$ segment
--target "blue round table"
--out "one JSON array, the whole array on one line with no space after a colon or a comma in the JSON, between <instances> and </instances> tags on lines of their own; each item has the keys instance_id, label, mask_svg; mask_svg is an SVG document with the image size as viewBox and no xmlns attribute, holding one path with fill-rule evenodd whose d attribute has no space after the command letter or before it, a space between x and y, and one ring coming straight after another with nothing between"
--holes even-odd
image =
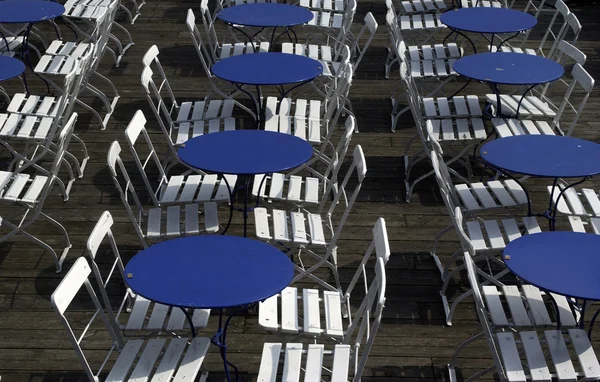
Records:
<instances>
[{"instance_id":1,"label":"blue round table","mask_svg":"<svg viewBox=\"0 0 600 382\"><path fill-rule=\"evenodd\" d=\"M545 290L570 297L596 301L600 301L600 258L599 254L600 246L600 235L565 231L556 231L525 235L507 244L503 252L503 257L507 267L517 276L538 287Z\"/></svg>"},{"instance_id":2,"label":"blue round table","mask_svg":"<svg viewBox=\"0 0 600 382\"><path fill-rule=\"evenodd\" d=\"M582 178L582 180L565 187L558 195L555 204L559 201L565 191L595 175L600 174L600 144L572 137L548 135L520 135L493 140L481 146L481 157L492 167L504 172L548 178L554 178L554 192L559 178ZM553 193L552 193L547 211L542 215L550 220L550 229L554 229L556 213L556 208L553 208ZM531 205L529 202L529 213L531 216Z\"/></svg>"},{"instance_id":3,"label":"blue round table","mask_svg":"<svg viewBox=\"0 0 600 382\"><path fill-rule=\"evenodd\" d=\"M270 49L278 38L286 33L292 42L290 31L294 36L297 44L297 36L291 27L307 23L313 19L314 15L309 9L302 7L293 5L276 3L253 3L251 4L243 4L226 8L222 10L217 14L217 18L223 21L231 27L245 35L245 36L250 43L254 44L253 38L244 31L244 29L236 26L237 25L262 28L261 31L265 28L273 28L270 40ZM284 31L275 38L276 28L284 28Z\"/></svg>"},{"instance_id":4,"label":"blue round table","mask_svg":"<svg viewBox=\"0 0 600 382\"><path fill-rule=\"evenodd\" d=\"M206 134L190 139L179 148L178 154L181 161L191 167L212 173L242 175L246 176L246 184L244 190L244 237L247 233L248 201L251 175L262 174L285 171L299 166L307 162L312 156L313 150L311 145L307 141L291 135L275 132L260 130L235 130ZM223 233L227 232L231 222L234 208L233 199L233 191L224 176L223 178L227 184L230 195L230 214L228 223Z\"/></svg>"},{"instance_id":5,"label":"blue round table","mask_svg":"<svg viewBox=\"0 0 600 382\"><path fill-rule=\"evenodd\" d=\"M216 77L232 83L253 100L257 114L258 127L263 119L264 121L260 86L276 86L282 99L295 88L311 81L323 72L322 64L318 61L308 57L292 54L270 52L257 54L244 54L230 57L219 61L212 66L212 72ZM256 86L257 98L243 88L244 85ZM283 85L294 85L285 92Z\"/></svg>"},{"instance_id":6,"label":"blue round table","mask_svg":"<svg viewBox=\"0 0 600 382\"><path fill-rule=\"evenodd\" d=\"M145 298L163 304L182 308L190 324L193 336L196 332L186 308L205 309L220 309L219 328L211 341L220 348L227 377L230 381L228 364L233 367L237 378L238 369L227 361L226 350L226 337L228 325L235 312L230 314L223 324L223 309L239 307L265 300L287 287L293 278L294 272L294 265L285 254L269 244L254 240L232 236L220 236L206 235L179 238L161 242L143 250L134 256L125 266L125 273L128 286L136 293Z\"/></svg>"},{"instance_id":7,"label":"blue round table","mask_svg":"<svg viewBox=\"0 0 600 382\"><path fill-rule=\"evenodd\" d=\"M451 33L444 39L444 43L454 32L466 38L470 43L475 53L476 53L475 45L471 39L462 32L468 32L484 34L491 34L490 45L490 51L494 45L494 39L496 34L507 33L516 33L512 36L502 41L495 47L499 51L504 43L517 36L522 31L528 30L532 28L537 24L537 20L533 15L523 12L511 9L490 7L475 7L471 8L462 8L448 11L442 14L440 18L441 22L449 27Z\"/></svg>"},{"instance_id":8,"label":"blue round table","mask_svg":"<svg viewBox=\"0 0 600 382\"><path fill-rule=\"evenodd\" d=\"M60 16L65 12L64 6L54 1L38 0L6 0L0 2L0 23L27 23L28 25L24 34L23 42L21 45L21 56L33 73L33 69L29 57L29 45L28 40L31 29L34 23L46 20L50 20ZM29 92L25 72L23 70L23 80L27 95ZM58 38L60 38L60 34L56 25L57 24L53 24ZM38 76L46 83L48 92L50 94L49 84L42 78ZM4 43L8 45L3 35Z\"/></svg>"},{"instance_id":9,"label":"blue round table","mask_svg":"<svg viewBox=\"0 0 600 382\"><path fill-rule=\"evenodd\" d=\"M22 61L19 60L12 57L0 55L0 81L4 81L18 76L24 72L25 66Z\"/></svg>"},{"instance_id":10,"label":"blue round table","mask_svg":"<svg viewBox=\"0 0 600 382\"><path fill-rule=\"evenodd\" d=\"M482 81L488 83L496 96L497 107L496 117L502 116L501 109L500 91L498 85L517 85L530 86L520 99L517 109L517 114L523 99L530 89L538 85L554 81L560 78L564 73L564 68L555 61L539 56L520 53L497 52L493 53L484 53L466 56L459 59L454 63L454 71L472 80Z\"/></svg>"}]
</instances>

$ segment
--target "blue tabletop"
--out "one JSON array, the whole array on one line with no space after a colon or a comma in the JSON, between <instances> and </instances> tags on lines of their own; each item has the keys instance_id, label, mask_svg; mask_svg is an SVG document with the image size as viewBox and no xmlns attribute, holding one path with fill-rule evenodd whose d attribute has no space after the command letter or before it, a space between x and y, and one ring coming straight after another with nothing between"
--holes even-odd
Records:
<instances>
[{"instance_id":1,"label":"blue tabletop","mask_svg":"<svg viewBox=\"0 0 600 382\"><path fill-rule=\"evenodd\" d=\"M8 80L17 76L23 73L25 69L25 66L21 60L12 57L0 55L0 81ZM0 46L5 43L0 37Z\"/></svg>"},{"instance_id":2,"label":"blue tabletop","mask_svg":"<svg viewBox=\"0 0 600 382\"><path fill-rule=\"evenodd\" d=\"M212 71L215 76L227 81L240 84L257 85L278 85L299 83L312 80L321 74L323 70L321 63L318 61L308 57L292 54L270 52L268 53L246 54L234 56L221 60L212 66Z\"/></svg>"},{"instance_id":3,"label":"blue tabletop","mask_svg":"<svg viewBox=\"0 0 600 382\"><path fill-rule=\"evenodd\" d=\"M493 167L510 172L526 175L554 178L562 178L585 177L600 174L600 145L593 142L571 137L547 135L521 135L497 139L483 145L481 149L481 157Z\"/></svg>"},{"instance_id":4,"label":"blue tabletop","mask_svg":"<svg viewBox=\"0 0 600 382\"><path fill-rule=\"evenodd\" d=\"M294 265L285 254L269 244L255 240L233 236L212 235L208 236L193 236L169 240L153 245L134 256L125 267L126 282L134 292L148 299L167 305L190 308L211 309L234 307L265 300L287 287L294 275Z\"/></svg>"},{"instance_id":5,"label":"blue tabletop","mask_svg":"<svg viewBox=\"0 0 600 382\"><path fill-rule=\"evenodd\" d=\"M461 8L448 11L442 14L440 18L441 22L451 28L469 32L494 34L501 33L507 33L524 31L532 28L537 24L537 20L533 15L523 12L511 9L488 7L474 7L472 8Z\"/></svg>"},{"instance_id":6,"label":"blue tabletop","mask_svg":"<svg viewBox=\"0 0 600 382\"><path fill-rule=\"evenodd\" d=\"M256 27L280 27L293 26L307 23L313 19L313 14L309 9L302 7L288 4L272 3L254 3L252 4L244 4L226 8L221 11L217 14L218 18L227 23Z\"/></svg>"},{"instance_id":7,"label":"blue tabletop","mask_svg":"<svg viewBox=\"0 0 600 382\"><path fill-rule=\"evenodd\" d=\"M0 23L32 23L55 18L61 15L65 12L65 7L55 1L35 0L8 0L4 1L0 1Z\"/></svg>"},{"instance_id":8,"label":"blue tabletop","mask_svg":"<svg viewBox=\"0 0 600 382\"><path fill-rule=\"evenodd\" d=\"M529 283L545 290L570 297L600 301L600 235L561 231L546 232L526 235L511 242L506 246L503 253L506 265L512 272ZM509 260L505 257L509 255Z\"/></svg>"},{"instance_id":9,"label":"blue tabletop","mask_svg":"<svg viewBox=\"0 0 600 382\"><path fill-rule=\"evenodd\" d=\"M286 134L261 130L235 130L202 135L188 140L178 151L180 159L186 164L192 167L213 173L243 175L263 174L288 170L302 165L311 158L313 151L311 144L300 138Z\"/></svg>"},{"instance_id":10,"label":"blue tabletop","mask_svg":"<svg viewBox=\"0 0 600 382\"><path fill-rule=\"evenodd\" d=\"M453 66L456 72L464 76L480 81L499 84L520 85L532 85L545 83L554 81L560 78L564 74L564 69L561 65L554 61L540 56L520 53L502 52L494 52L492 53L483 53L465 56L457 60Z\"/></svg>"}]
</instances>

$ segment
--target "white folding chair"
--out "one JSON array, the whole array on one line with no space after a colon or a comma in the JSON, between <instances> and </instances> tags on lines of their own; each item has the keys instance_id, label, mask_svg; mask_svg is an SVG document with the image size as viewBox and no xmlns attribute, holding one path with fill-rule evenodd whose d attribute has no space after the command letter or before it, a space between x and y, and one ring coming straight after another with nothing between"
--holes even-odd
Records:
<instances>
[{"instance_id":1,"label":"white folding chair","mask_svg":"<svg viewBox=\"0 0 600 382\"><path fill-rule=\"evenodd\" d=\"M87 377L92 381L100 381L100 375L107 374L105 381L120 381L140 379L148 380L152 377L156 380L197 380L201 382L206 381L207 373L200 370L210 344L210 339L206 337L184 338L162 338L126 340L122 336L114 319L106 315L90 281L91 269L85 258L80 256L51 296L51 302L61 321L76 352ZM82 330L79 323L73 325L68 317L71 304L75 298L84 288L89 299L93 304L95 313ZM109 332L110 346L105 358L95 355L89 358L85 355L89 349L86 340L90 338L91 332L101 325ZM104 370L106 364L111 364L113 368ZM95 321L99 316L103 324Z\"/></svg>"},{"instance_id":2,"label":"white folding chair","mask_svg":"<svg viewBox=\"0 0 600 382\"><path fill-rule=\"evenodd\" d=\"M215 202L207 202L203 204L203 210L200 209L201 205L197 202L184 205L173 205L166 207L158 207L144 208L142 204L126 168L120 156L121 148L118 142L114 141L110 147L107 159L109 169L119 195L141 243L144 248L148 247L148 242L181 236L196 235L203 233L216 233L219 229L217 206Z\"/></svg>"},{"instance_id":3,"label":"white folding chair","mask_svg":"<svg viewBox=\"0 0 600 382\"><path fill-rule=\"evenodd\" d=\"M207 133L232 130L236 129L236 123L232 115L235 103L233 99L219 100L215 99L209 100L207 96L203 99L194 101L178 102L169 83L158 57L159 51L155 44L147 51L142 60L143 66L141 77L141 82L146 94L146 98L167 140L169 150L167 159L174 161L177 157L176 149L191 138Z\"/></svg>"},{"instance_id":4,"label":"white folding chair","mask_svg":"<svg viewBox=\"0 0 600 382\"><path fill-rule=\"evenodd\" d=\"M503 8L501 7L507 8L508 6L505 0L459 0L461 8L478 7L486 7Z\"/></svg>"},{"instance_id":5,"label":"white folding chair","mask_svg":"<svg viewBox=\"0 0 600 382\"><path fill-rule=\"evenodd\" d=\"M127 286L123 262L112 230L113 220L111 213L106 210L98 220L88 239L86 247L86 255L89 259L91 268L98 285L105 311L110 321L117 324L116 331L122 331L128 335L145 334L164 331L169 333L178 334L190 330L186 316L182 309L161 304L148 300L136 294ZM202 309L190 309L188 313L195 328L199 329L207 326L210 310ZM125 288L125 294L115 310L105 288L116 284L120 289ZM114 258L104 258L106 250L99 250L106 242ZM104 270L105 264L109 264L108 270ZM102 272L98 264L102 264Z\"/></svg>"},{"instance_id":6,"label":"white folding chair","mask_svg":"<svg viewBox=\"0 0 600 382\"><path fill-rule=\"evenodd\" d=\"M505 296L511 314L508 318L499 295L495 293L493 287L482 286L479 280L479 274L474 262L475 253L465 234L461 232L464 247L464 262L475 303L475 309L483 331L460 344L448 366L450 381L457 381L456 368L461 352L477 339L485 339L489 347L493 360L493 366L475 373L467 380L476 380L491 372L496 372L501 381L595 381L600 379L600 365L586 332L580 328L574 327L575 319L566 298L552 294L557 300L556 305L560 319L565 319L565 324L558 327L550 317L544 297L537 288L525 285L521 287L522 292L515 286L504 288ZM457 209L457 221L461 220L459 208Z\"/></svg>"},{"instance_id":7,"label":"white folding chair","mask_svg":"<svg viewBox=\"0 0 600 382\"><path fill-rule=\"evenodd\" d=\"M16 235L20 235L51 253L58 273L62 270L62 264L71 246L67 231L60 223L42 211L46 199L50 193L58 176L62 161L77 119L77 114L73 113L70 118L61 129L58 137L51 169L47 171L42 171L32 174L26 174L19 171L15 172L0 171L0 203L3 207L1 219L2 225L11 231L0 238L0 243L6 241ZM48 222L61 230L64 246L59 256L55 249L46 242L26 230L42 217Z\"/></svg>"},{"instance_id":8,"label":"white folding chair","mask_svg":"<svg viewBox=\"0 0 600 382\"><path fill-rule=\"evenodd\" d=\"M284 350L282 343L264 343L258 377L258 381L320 381L324 380L360 382L380 324L385 303L386 281L385 263L383 258L378 257L375 266L375 279L364 293L366 294L353 318L342 343L334 346L332 350L327 350L323 344L309 344L306 351L302 343L287 343ZM283 362L282 376L278 379L278 370Z\"/></svg>"},{"instance_id":9,"label":"white folding chair","mask_svg":"<svg viewBox=\"0 0 600 382\"><path fill-rule=\"evenodd\" d=\"M399 14L403 14L410 15L415 14L434 13L445 12L448 8L444 0L396 0L397 7L395 6L396 9L400 9Z\"/></svg>"},{"instance_id":10,"label":"white folding chair","mask_svg":"<svg viewBox=\"0 0 600 382\"><path fill-rule=\"evenodd\" d=\"M435 38L436 34L440 31L447 29L446 25L440 21L441 13L419 13L405 14L397 11L392 0L386 0L386 5L388 12L392 12L396 21L395 22L396 26L400 31L405 32L410 43L414 45L421 45L426 43Z\"/></svg>"},{"instance_id":11,"label":"white folding chair","mask_svg":"<svg viewBox=\"0 0 600 382\"><path fill-rule=\"evenodd\" d=\"M390 47L391 51L386 61L386 72L394 62L398 61L400 68L401 77L407 77L401 73L407 70L410 76L414 80L417 93L424 97L431 97L437 95L444 87L446 83L454 79L457 75L453 67L454 62L462 56L462 49L453 43L445 45L441 44L416 46L407 46L397 26L396 18L392 12L388 11L386 15L386 23L390 37ZM408 111L408 107L398 111L399 105L398 95L405 81L401 79L396 84L392 94L392 132L394 132L399 116ZM406 68L401 67L402 63L406 63Z\"/></svg>"},{"instance_id":12,"label":"white folding chair","mask_svg":"<svg viewBox=\"0 0 600 382\"><path fill-rule=\"evenodd\" d=\"M517 96L511 95L501 96L500 101L501 114L519 116L519 118L492 118L492 124L500 137L531 134L571 135L578 122L584 107L594 86L595 81L580 64L576 63L571 70L571 79L560 102L553 103L547 96ZM487 95L488 102L491 102L495 109L497 105L496 95ZM582 94L572 97L574 90Z\"/></svg>"},{"instance_id":13,"label":"white folding chair","mask_svg":"<svg viewBox=\"0 0 600 382\"><path fill-rule=\"evenodd\" d=\"M334 47L334 51L339 51L341 45L351 45L353 40L351 28L356 11L357 4L356 0L347 0L347 4L343 13L324 10L310 10L313 14L313 19L303 26L308 36L306 44L329 45Z\"/></svg>"},{"instance_id":14,"label":"white folding chair","mask_svg":"<svg viewBox=\"0 0 600 382\"><path fill-rule=\"evenodd\" d=\"M353 160L329 207L325 210L326 204L322 203L314 214L306 210L290 211L260 207L254 209L254 216L256 235L259 239L271 242L285 243L284 245L299 248L298 259L299 265L295 265L298 274L294 277L293 282L307 277L320 284L324 288L336 291L341 290L340 282L337 267L337 242L360 191L367 171L365 158L361 146L357 145L353 153ZM333 272L335 287L312 273L323 266L327 267ZM348 184L349 180L356 176L356 184L351 194ZM302 251L307 254L308 258L303 260ZM309 265L308 260L315 260L315 264ZM332 188L334 183L329 183L327 187ZM327 189L326 194L331 192Z\"/></svg>"},{"instance_id":15,"label":"white folding chair","mask_svg":"<svg viewBox=\"0 0 600 382\"><path fill-rule=\"evenodd\" d=\"M212 99L215 93L220 99L232 99L238 107L251 115L256 121L257 117L254 111L234 100L236 95L241 93L239 89L227 82L222 81L213 75L212 70L212 65L216 62L203 40L202 36L199 31L196 25L194 12L190 9L188 9L186 20L186 24L198 55L210 85L211 91L209 91L206 97L208 99Z\"/></svg>"},{"instance_id":16,"label":"white folding chair","mask_svg":"<svg viewBox=\"0 0 600 382\"><path fill-rule=\"evenodd\" d=\"M377 263L380 258L386 266L390 253L387 232L384 218L379 218L372 230L372 239L348 286L345 291L321 291L317 289L287 287L281 292L259 304L259 323L262 327L271 332L276 332L317 336L323 335L343 343L354 318L350 309L351 301L355 301L352 295L356 287L358 293L365 293L365 299L370 285L376 281L373 274L367 274L367 267L373 260ZM321 311L325 317L322 323Z\"/></svg>"},{"instance_id":17,"label":"white folding chair","mask_svg":"<svg viewBox=\"0 0 600 382\"><path fill-rule=\"evenodd\" d=\"M180 204L230 201L230 196L228 187L234 189L238 177L234 175L224 175L227 181L214 174L209 175L197 172L189 171L183 174L168 176L160 160L148 133L145 127L146 120L142 111L138 110L126 128L125 135L133 158L137 166L153 205L157 207ZM148 173L152 174L152 178L157 180L152 182Z\"/></svg>"},{"instance_id":18,"label":"white folding chair","mask_svg":"<svg viewBox=\"0 0 600 382\"><path fill-rule=\"evenodd\" d=\"M322 173L318 172L315 165L321 162L318 153L305 165L286 173L259 174L254 176L252 195L265 199L269 202L284 201L290 202L299 207L317 206L325 202L331 195L325 192L336 192L337 175L345 157L356 123L355 119L352 115L347 118L344 132L336 146L330 160L326 164L326 170ZM333 187L329 187L329 182L334 182ZM300 175L306 171L306 176Z\"/></svg>"}]
</instances>

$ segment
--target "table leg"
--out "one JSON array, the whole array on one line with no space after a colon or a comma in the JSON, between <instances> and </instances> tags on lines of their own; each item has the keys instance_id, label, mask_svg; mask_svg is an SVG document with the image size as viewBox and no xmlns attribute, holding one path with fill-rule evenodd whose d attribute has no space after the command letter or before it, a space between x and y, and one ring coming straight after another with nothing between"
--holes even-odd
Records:
<instances>
[{"instance_id":1,"label":"table leg","mask_svg":"<svg viewBox=\"0 0 600 382\"><path fill-rule=\"evenodd\" d=\"M35 72L30 60L29 55L29 42L28 44L29 35L34 23L29 23L24 33L23 44L22 42L21 49L22 58L35 76L41 79L46 85L48 94L50 93L50 89L49 84L45 79ZM26 78L26 74L27 73L23 72L23 80L27 95L31 94L30 93L27 84Z\"/></svg>"},{"instance_id":2,"label":"table leg","mask_svg":"<svg viewBox=\"0 0 600 382\"><path fill-rule=\"evenodd\" d=\"M453 34L455 33L465 38L470 44L473 50L474 54L478 53L476 47L474 43L466 34L461 32L460 30L452 28L448 28L452 31L444 38L442 44L446 44L447 39Z\"/></svg>"},{"instance_id":3,"label":"table leg","mask_svg":"<svg viewBox=\"0 0 600 382\"><path fill-rule=\"evenodd\" d=\"M233 199L233 195L234 191L231 187L231 186L228 182L226 177L222 175L223 179L224 180L227 187L230 198L229 202L230 210L228 221L228 222L224 230L220 235L224 235L228 230L230 226L232 220L234 208Z\"/></svg>"},{"instance_id":4,"label":"table leg","mask_svg":"<svg viewBox=\"0 0 600 382\"><path fill-rule=\"evenodd\" d=\"M256 86L258 93L258 101L251 93L245 89L243 84L235 83L234 84L238 90L248 96L252 101L254 103L254 107L256 112L256 129L260 128L262 120L263 120L261 100L260 87Z\"/></svg>"},{"instance_id":5,"label":"table leg","mask_svg":"<svg viewBox=\"0 0 600 382\"><path fill-rule=\"evenodd\" d=\"M186 308L180 307L180 308L183 312L187 320L191 330L192 338L195 338L197 334L194 326L192 318Z\"/></svg>"},{"instance_id":6,"label":"table leg","mask_svg":"<svg viewBox=\"0 0 600 382\"><path fill-rule=\"evenodd\" d=\"M253 38L246 33L242 28L237 27L233 24L229 23L226 23L228 26L237 31L238 31L243 34L252 45L253 47L253 49L256 53L257 48L255 44L254 43Z\"/></svg>"},{"instance_id":7,"label":"table leg","mask_svg":"<svg viewBox=\"0 0 600 382\"><path fill-rule=\"evenodd\" d=\"M495 83L491 83L489 84L492 90L496 97L496 117L499 118L502 116L501 111L502 106L501 103L500 90L497 84Z\"/></svg>"},{"instance_id":8,"label":"table leg","mask_svg":"<svg viewBox=\"0 0 600 382\"><path fill-rule=\"evenodd\" d=\"M225 320L223 325L223 309L219 309L219 327L217 331L211 339L211 342L215 345L219 347L221 356L223 361L224 368L228 382L231 382L229 367L233 367L235 375L235 380L238 381L239 377L239 372L237 367L232 363L227 360L227 347L226 342L227 330L230 322L233 317L238 313L245 309L238 309L230 314Z\"/></svg>"}]
</instances>

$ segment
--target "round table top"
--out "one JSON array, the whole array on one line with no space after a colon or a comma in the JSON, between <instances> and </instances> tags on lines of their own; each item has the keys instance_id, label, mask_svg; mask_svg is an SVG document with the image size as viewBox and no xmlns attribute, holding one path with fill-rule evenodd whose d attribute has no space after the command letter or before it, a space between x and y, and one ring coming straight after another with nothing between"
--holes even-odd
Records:
<instances>
[{"instance_id":1,"label":"round table top","mask_svg":"<svg viewBox=\"0 0 600 382\"><path fill-rule=\"evenodd\" d=\"M524 280L544 290L571 297L589 300L600 300L600 257L598 252L600 247L600 235L562 231L550 231L523 236L509 243L503 251L503 257L508 268L515 274Z\"/></svg>"},{"instance_id":2,"label":"round table top","mask_svg":"<svg viewBox=\"0 0 600 382\"><path fill-rule=\"evenodd\" d=\"M301 83L311 80L322 74L323 69L322 64L318 61L308 57L292 54L269 52L263 53L245 54L229 57L219 61L212 66L212 71L215 76L222 79L233 83L253 85L277 85Z\"/></svg>"},{"instance_id":3,"label":"round table top","mask_svg":"<svg viewBox=\"0 0 600 382\"><path fill-rule=\"evenodd\" d=\"M244 4L226 8L220 11L217 15L218 18L227 23L255 27L286 27L304 24L312 20L314 16L308 8L288 4L272 3L254 3L252 4Z\"/></svg>"},{"instance_id":4,"label":"round table top","mask_svg":"<svg viewBox=\"0 0 600 382\"><path fill-rule=\"evenodd\" d=\"M64 6L56 2L43 0L7 0L5 1L0 1L0 23L30 23L42 21L55 18L62 15L65 11Z\"/></svg>"},{"instance_id":5,"label":"round table top","mask_svg":"<svg viewBox=\"0 0 600 382\"><path fill-rule=\"evenodd\" d=\"M138 253L126 264L125 271L127 284L136 293L147 299L167 305L186 308L213 309L233 307L262 301L276 294L288 286L294 275L294 265L285 254L269 244L255 240L234 236L206 235L178 238L158 243Z\"/></svg>"},{"instance_id":6,"label":"round table top","mask_svg":"<svg viewBox=\"0 0 600 382\"><path fill-rule=\"evenodd\" d=\"M503 8L485 7L473 7L471 8L461 8L444 12L440 18L441 22L450 28L470 32L495 34L517 32L524 31L532 28L537 24L537 20L533 15L516 10Z\"/></svg>"},{"instance_id":7,"label":"round table top","mask_svg":"<svg viewBox=\"0 0 600 382\"><path fill-rule=\"evenodd\" d=\"M300 166L309 160L312 156L313 150L311 145L306 141L295 136L282 133L260 130L235 130L206 134L188 140L178 151L180 159L189 166L208 172L222 174L245 175L263 174L284 171Z\"/></svg>"},{"instance_id":8,"label":"round table top","mask_svg":"<svg viewBox=\"0 0 600 382\"><path fill-rule=\"evenodd\" d=\"M520 174L540 177L557 178L571 178L586 177L600 174L600 144L572 137L548 135L522 135L497 139L483 145L481 149L481 157L494 168Z\"/></svg>"},{"instance_id":9,"label":"round table top","mask_svg":"<svg viewBox=\"0 0 600 382\"><path fill-rule=\"evenodd\" d=\"M0 81L8 80L17 76L23 73L25 69L24 63L20 60L12 57L0 55ZM3 42L0 38L0 46Z\"/></svg>"},{"instance_id":10,"label":"round table top","mask_svg":"<svg viewBox=\"0 0 600 382\"><path fill-rule=\"evenodd\" d=\"M491 53L483 53L466 56L459 59L454 63L454 70L461 75L480 81L498 84L519 85L531 85L547 83L558 79L564 74L564 69L561 65L554 61L540 56L520 53L504 52L495 52Z\"/></svg>"}]
</instances>

